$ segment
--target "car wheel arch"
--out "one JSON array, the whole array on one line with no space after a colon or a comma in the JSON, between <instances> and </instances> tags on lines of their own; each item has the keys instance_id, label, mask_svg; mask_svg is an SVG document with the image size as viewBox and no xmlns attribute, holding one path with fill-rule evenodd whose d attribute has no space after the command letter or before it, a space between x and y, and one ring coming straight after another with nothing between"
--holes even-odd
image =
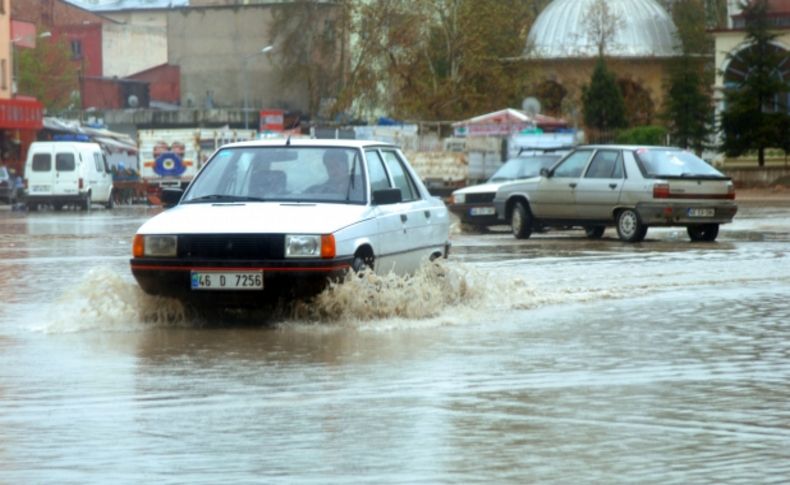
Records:
<instances>
[{"instance_id":1,"label":"car wheel arch","mask_svg":"<svg viewBox=\"0 0 790 485\"><path fill-rule=\"evenodd\" d=\"M374 268L375 260L375 254L372 247L369 243L366 242L359 245L356 249L354 253L353 269L358 272L362 269L360 266L360 260L363 265L372 269Z\"/></svg>"},{"instance_id":2,"label":"car wheel arch","mask_svg":"<svg viewBox=\"0 0 790 485\"><path fill-rule=\"evenodd\" d=\"M516 203L521 202L525 205L526 209L531 211L530 202L526 196L522 195L514 195L507 200L505 212L506 216L506 222L511 223L513 211Z\"/></svg>"}]
</instances>

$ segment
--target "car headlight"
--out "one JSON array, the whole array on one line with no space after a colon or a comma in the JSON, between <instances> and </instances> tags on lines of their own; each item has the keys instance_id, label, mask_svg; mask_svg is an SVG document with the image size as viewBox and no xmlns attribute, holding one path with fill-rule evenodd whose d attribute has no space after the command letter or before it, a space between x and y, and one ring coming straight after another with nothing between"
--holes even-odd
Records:
<instances>
[{"instance_id":1,"label":"car headlight","mask_svg":"<svg viewBox=\"0 0 790 485\"><path fill-rule=\"evenodd\" d=\"M453 194L453 203L458 204L464 204L465 202L465 194L461 193L462 194Z\"/></svg>"},{"instance_id":2,"label":"car headlight","mask_svg":"<svg viewBox=\"0 0 790 485\"><path fill-rule=\"evenodd\" d=\"M285 237L285 254L286 258L331 258L335 257L335 240L333 235L304 235L292 234Z\"/></svg>"},{"instance_id":3,"label":"car headlight","mask_svg":"<svg viewBox=\"0 0 790 485\"><path fill-rule=\"evenodd\" d=\"M138 235L135 236L133 246L133 253L135 257L173 257L177 256L177 236L169 235Z\"/></svg>"}]
</instances>

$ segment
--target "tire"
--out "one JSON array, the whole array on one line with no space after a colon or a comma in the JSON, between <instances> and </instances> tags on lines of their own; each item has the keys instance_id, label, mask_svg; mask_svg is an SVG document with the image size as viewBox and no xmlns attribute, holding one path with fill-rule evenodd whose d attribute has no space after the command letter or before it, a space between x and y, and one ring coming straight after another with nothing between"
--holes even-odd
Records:
<instances>
[{"instance_id":1,"label":"tire","mask_svg":"<svg viewBox=\"0 0 790 485\"><path fill-rule=\"evenodd\" d=\"M368 256L356 255L352 263L352 270L358 274L368 269L372 270L374 266L374 260L373 256Z\"/></svg>"},{"instance_id":2,"label":"tire","mask_svg":"<svg viewBox=\"0 0 790 485\"><path fill-rule=\"evenodd\" d=\"M61 211L63 207L63 204L59 203L54 203L53 205L53 209L56 211Z\"/></svg>"},{"instance_id":3,"label":"tire","mask_svg":"<svg viewBox=\"0 0 790 485\"><path fill-rule=\"evenodd\" d=\"M34 203L30 204L26 204L27 207L29 212L37 212L39 208L39 206L37 203Z\"/></svg>"},{"instance_id":4,"label":"tire","mask_svg":"<svg viewBox=\"0 0 790 485\"><path fill-rule=\"evenodd\" d=\"M605 226L585 226L584 229L587 239L601 239L605 231Z\"/></svg>"},{"instance_id":5,"label":"tire","mask_svg":"<svg viewBox=\"0 0 790 485\"><path fill-rule=\"evenodd\" d=\"M641 221L636 211L632 209L624 209L617 215L617 230L619 238L623 241L632 243L644 240L648 228Z\"/></svg>"},{"instance_id":6,"label":"tire","mask_svg":"<svg viewBox=\"0 0 790 485\"><path fill-rule=\"evenodd\" d=\"M111 189L108 199L105 205L106 209L110 210L114 208L115 202L115 194L113 189Z\"/></svg>"},{"instance_id":7,"label":"tire","mask_svg":"<svg viewBox=\"0 0 790 485\"><path fill-rule=\"evenodd\" d=\"M91 207L91 195L92 194L88 193L83 200L81 200L79 204L80 210L85 211L89 211Z\"/></svg>"},{"instance_id":8,"label":"tire","mask_svg":"<svg viewBox=\"0 0 790 485\"><path fill-rule=\"evenodd\" d=\"M703 224L699 225L687 226L687 232L691 241L713 242L717 237L719 230L719 224Z\"/></svg>"},{"instance_id":9,"label":"tire","mask_svg":"<svg viewBox=\"0 0 790 485\"><path fill-rule=\"evenodd\" d=\"M520 201L515 203L511 216L511 229L515 238L520 239L527 239L531 236L533 219L531 213L524 203Z\"/></svg>"}]
</instances>

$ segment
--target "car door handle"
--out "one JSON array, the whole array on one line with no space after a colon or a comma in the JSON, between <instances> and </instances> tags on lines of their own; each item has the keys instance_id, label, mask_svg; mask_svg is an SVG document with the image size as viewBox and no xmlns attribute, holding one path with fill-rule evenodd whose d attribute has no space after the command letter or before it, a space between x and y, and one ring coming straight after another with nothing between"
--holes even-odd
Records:
<instances>
[{"instance_id":1,"label":"car door handle","mask_svg":"<svg viewBox=\"0 0 790 485\"><path fill-rule=\"evenodd\" d=\"M400 215L401 221L405 223L408 219L408 216L404 214L402 214Z\"/></svg>"},{"instance_id":2,"label":"car door handle","mask_svg":"<svg viewBox=\"0 0 790 485\"><path fill-rule=\"evenodd\" d=\"M577 183L573 182L575 183L569 183L569 187L573 188L575 189L577 185Z\"/></svg>"},{"instance_id":3,"label":"car door handle","mask_svg":"<svg viewBox=\"0 0 790 485\"><path fill-rule=\"evenodd\" d=\"M610 183L609 186L611 189L615 189L617 188L617 184L615 183Z\"/></svg>"},{"instance_id":4,"label":"car door handle","mask_svg":"<svg viewBox=\"0 0 790 485\"><path fill-rule=\"evenodd\" d=\"M430 219L431 215L431 212L429 210L425 210L424 213L425 217L428 219Z\"/></svg>"}]
</instances>

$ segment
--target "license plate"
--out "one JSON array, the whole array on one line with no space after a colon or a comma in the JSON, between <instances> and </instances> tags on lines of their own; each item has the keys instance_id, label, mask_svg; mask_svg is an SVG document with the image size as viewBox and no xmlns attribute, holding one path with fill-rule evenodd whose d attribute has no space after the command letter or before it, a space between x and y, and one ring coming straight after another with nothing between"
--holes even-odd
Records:
<instances>
[{"instance_id":1,"label":"license plate","mask_svg":"<svg viewBox=\"0 0 790 485\"><path fill-rule=\"evenodd\" d=\"M715 209L711 208L689 208L688 211L688 217L713 217L715 214Z\"/></svg>"},{"instance_id":2,"label":"license plate","mask_svg":"<svg viewBox=\"0 0 790 485\"><path fill-rule=\"evenodd\" d=\"M258 290L263 289L263 271L191 271L191 288L194 290Z\"/></svg>"},{"instance_id":3,"label":"license plate","mask_svg":"<svg viewBox=\"0 0 790 485\"><path fill-rule=\"evenodd\" d=\"M471 216L479 216L494 215L496 212L494 207L474 207L470 208L469 212Z\"/></svg>"},{"instance_id":4,"label":"license plate","mask_svg":"<svg viewBox=\"0 0 790 485\"><path fill-rule=\"evenodd\" d=\"M31 186L31 192L37 192L35 193L45 192L49 192L50 190L50 186L44 185L35 185Z\"/></svg>"}]
</instances>

